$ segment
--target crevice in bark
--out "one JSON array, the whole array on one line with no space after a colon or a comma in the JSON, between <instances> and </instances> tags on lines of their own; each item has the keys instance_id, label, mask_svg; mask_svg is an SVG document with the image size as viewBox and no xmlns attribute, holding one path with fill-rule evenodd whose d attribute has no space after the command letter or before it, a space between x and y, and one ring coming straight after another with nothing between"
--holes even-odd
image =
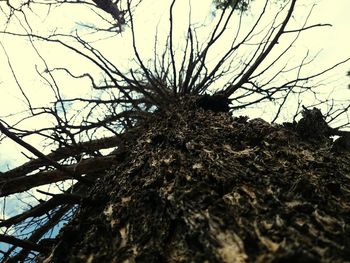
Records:
<instances>
[{"instance_id":1,"label":"crevice in bark","mask_svg":"<svg viewBox=\"0 0 350 263\"><path fill-rule=\"evenodd\" d=\"M249 120L244 117L233 117L227 112L208 110L195 106L198 98L181 99L166 112L157 112L149 119L141 124L140 133L136 140L125 142L125 158L119 162L103 177L96 184L90 193L91 201L83 204L74 219L60 233L57 244L50 258L52 262L343 262L350 260L350 213L350 155L348 151L333 152L331 140L309 140L298 134L298 130L270 124L260 119Z\"/></svg>"}]
</instances>

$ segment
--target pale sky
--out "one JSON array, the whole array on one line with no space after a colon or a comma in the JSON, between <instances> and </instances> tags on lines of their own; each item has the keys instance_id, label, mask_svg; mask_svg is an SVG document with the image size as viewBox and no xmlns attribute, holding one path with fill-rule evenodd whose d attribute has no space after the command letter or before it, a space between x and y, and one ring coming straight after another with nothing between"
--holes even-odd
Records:
<instances>
[{"instance_id":1,"label":"pale sky","mask_svg":"<svg viewBox=\"0 0 350 263\"><path fill-rule=\"evenodd\" d=\"M315 28L301 34L290 59L300 59L308 49L312 55L319 52L318 57L312 67L321 69L336 63L350 56L350 42L349 31L350 21L348 13L350 6L350 0L339 0L335 1L323 0L318 2L314 9L308 24L321 23L331 23L334 27ZM47 88L38 77L36 73L35 64L40 69L41 62L26 40L22 38L12 38L2 35L0 39L9 54L12 63L20 83L34 105L42 105L44 101L49 101L52 97L52 91ZM135 17L136 30L141 56L145 59L152 57L155 30L158 29L159 36L168 34L168 11L169 1L145 0L136 10ZM74 7L66 9L52 9L52 16L34 16L30 17L36 24L32 27L34 32L44 32L58 26L58 30L71 28L71 30L82 28L76 22L92 23L96 22L90 11L79 6ZM10 72L6 57L0 47L0 69L2 73L0 77L0 116L5 116L15 112L19 112L25 108L26 104ZM56 46L52 47L43 45L40 51L51 65L67 65L90 72L94 71L93 67L83 62L78 56L73 56L65 50ZM109 41L100 42L102 49L112 61L117 61L120 66L120 61L127 61L132 51L126 49L130 40L130 36L127 31ZM179 0L175 6L175 35L179 40L179 47L184 36L183 30L187 25L188 20L189 4L188 0ZM210 0L191 0L192 14L192 23L204 21L208 24L214 18L209 14L212 8ZM346 88L348 79L344 76L350 67L348 64L332 72L330 80L334 81L340 91L334 95L343 98L349 96L349 92ZM16 159L25 160L18 156L20 148L14 145L8 148L4 142L0 147L0 157L3 162L0 167L4 166L6 162L17 163ZM73 88L77 84L67 79L67 85L62 85L62 93L72 97L89 92L88 82L79 83L79 88ZM298 5L292 23L300 23L306 15L305 11L309 9L314 1L310 0L302 0ZM9 28L11 32L17 31L24 32L20 28L19 24L14 22ZM34 124L32 120L29 125L40 127L45 125L45 121L39 118ZM65 17L57 22L61 16ZM85 34L82 29L80 34Z\"/></svg>"},{"instance_id":2,"label":"pale sky","mask_svg":"<svg viewBox=\"0 0 350 263\"><path fill-rule=\"evenodd\" d=\"M350 39L349 32L350 20L349 16L350 0L320 0L315 7L309 21L309 25L317 23L331 23L333 27L316 28L302 33L288 59L298 62L305 54L308 49L311 55L320 54L308 70L323 69L344 59L350 57ZM22 38L15 38L0 34L0 40L6 49L8 53L20 83L34 105L41 105L53 99L52 92L38 77L35 67L37 64L38 70L43 69L42 64L26 39ZM146 0L136 9L135 20L137 37L141 55L145 59L152 57L155 30L158 29L159 36L163 36L160 46L164 43L164 38L168 33L168 6L171 1L159 0ZM82 22L87 24L96 23L96 18L90 10L77 5L72 5L68 8L62 9L53 9L51 15L31 15L33 32L45 33L57 27L57 31L63 30L67 32L77 30L81 35L93 39L95 35L89 36L77 22ZM0 109L0 118L25 109L26 104L13 78L3 51L0 46ZM37 42L36 44L40 51L50 65L69 66L77 71L95 72L95 68L66 50L57 46L52 46ZM129 47L130 35L127 30L120 35L108 40L98 43L106 56L119 65L126 65L132 51ZM26 152L24 149L9 140L5 140L0 145L0 171L13 167L27 160L21 152ZM331 82L325 88L325 95L330 89L338 88L334 96L343 99L350 99L350 93L346 85L350 83L350 78L345 77L346 72L350 69L349 63L337 69L327 76L326 82ZM180 48L184 35L183 31L186 27L188 22L189 2L185 0L178 0L174 14L175 41ZM212 9L210 0L191 0L192 14L192 23L209 23L215 18L209 13ZM90 89L87 82L76 82L61 76L62 90L63 95L73 97L88 93ZM298 5L289 28L293 30L293 25L300 25L314 1L310 0L298 1ZM268 109L248 110L247 112L251 117L266 117ZM39 119L25 123L30 127L43 127L48 119ZM19 23L14 20L7 30L13 32L23 32ZM32 138L29 142L34 143L39 149L42 142ZM248 21L254 18L248 15L244 18ZM13 122L17 117L6 119ZM38 14L44 14L46 9L43 9ZM0 17L0 26L4 29ZM203 31L203 37L207 34ZM216 51L220 51L219 45Z\"/></svg>"}]
</instances>

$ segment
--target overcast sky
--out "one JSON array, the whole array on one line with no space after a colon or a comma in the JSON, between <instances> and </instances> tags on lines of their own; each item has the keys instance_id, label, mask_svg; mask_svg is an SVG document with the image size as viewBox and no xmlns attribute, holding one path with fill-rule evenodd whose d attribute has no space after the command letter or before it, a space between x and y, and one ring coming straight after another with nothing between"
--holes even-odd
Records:
<instances>
[{"instance_id":1,"label":"overcast sky","mask_svg":"<svg viewBox=\"0 0 350 263\"><path fill-rule=\"evenodd\" d=\"M288 59L298 61L309 51L311 55L319 54L310 70L322 69L350 57L350 15L350 0L299 0L289 29L293 29L293 25L300 25L313 3L317 2L308 24L331 23L332 27L315 28L302 34ZM54 99L52 92L38 76L36 70L42 69L42 63L26 39L6 36L1 34L0 41L8 53L12 66L21 86L27 93L33 105L44 105ZM158 30L159 35L165 37L168 33L168 9L170 1L162 0L144 0L135 12L136 33L141 54L144 59L152 58L155 31ZM52 9L50 15L46 16L47 11L44 6L36 10L37 14L28 14L34 32L43 33L52 32L53 28L57 27L57 31L63 31L67 32L77 30L84 35L86 32L80 23L95 24L97 17L89 9L76 5L72 5L67 8ZM0 120L6 116L6 120L13 123L27 105L17 85L2 47L0 47ZM41 53L50 65L68 65L78 71L83 69L88 72L94 72L95 68L63 49L56 46L43 45L36 43ZM128 66L131 51L130 47L130 34L126 31L110 40L101 42L100 47L111 60ZM347 87L350 82L350 78L345 76L346 72L350 69L350 64L347 63L326 76L324 90L325 96L333 89L337 90L332 96L339 99L350 100L350 91ZM30 156L26 150L9 140L3 140L0 144L0 172L8 170L28 160L22 152ZM178 0L175 7L175 40L180 48L188 21L189 0ZM213 7L210 0L191 0L192 14L192 23L196 24L205 23L209 24L215 17L211 14ZM77 97L90 91L88 82L75 82L62 76L61 80L63 97ZM28 206L13 197L7 199L6 211L1 211L0 219L4 213L6 217L18 213ZM22 26L14 16L10 25L5 26L5 16L0 13L0 30L7 30L13 32L23 32ZM269 120L269 110L262 107L245 112L251 117L261 117ZM45 126L48 119L37 118L29 121L26 125L37 128ZM39 148L43 145L41 140L33 138L27 142L33 143ZM21 194L22 201L32 203L33 199L29 195ZM245 20L254 19L248 13ZM0 199L0 207L3 207L4 199ZM7 116L17 113L12 119ZM265 2L261 0L255 0L256 3ZM44 197L35 192L36 197ZM216 47L219 53L221 47Z\"/></svg>"},{"instance_id":2,"label":"overcast sky","mask_svg":"<svg viewBox=\"0 0 350 263\"><path fill-rule=\"evenodd\" d=\"M298 61L308 52L312 55L319 54L309 70L323 69L349 57L350 57L350 15L350 0L300 0L298 4L289 29L293 29L293 25L300 25L314 2L317 2L308 24L329 23L334 26L314 29L303 33L300 37L288 59ZM54 99L52 92L38 76L36 70L43 70L42 63L27 40L23 38L11 37L1 34L0 41L8 53L12 66L21 86L26 92L33 105L44 105ZM159 35L165 37L168 33L168 9L170 1L162 0L145 0L135 11L135 23L139 49L142 57L146 60L152 57L155 31L158 30ZM57 27L57 31L63 31L67 32L77 30L83 35L87 32L81 24L95 24L97 17L88 9L76 5L72 5L67 8L52 9L50 15L46 16L47 10L43 7L36 10L38 15L32 14L28 16L32 22L33 32L43 33L52 32L53 28ZM0 117L13 122L27 106L26 102L23 98L12 73L6 56L0 45ZM68 65L72 68L89 72L94 72L95 68L81 60L78 56L73 55L62 48L35 43L42 54L50 65ZM127 67L132 52L130 48L130 35L127 30L121 34L107 41L102 41L99 46L110 59ZM334 97L345 100L350 100L350 91L347 87L350 82L350 78L345 76L346 72L350 69L350 64L347 63L326 76L324 90L326 95L335 88ZM0 144L0 171L5 171L18 165L28 160L22 152L30 156L27 151L9 140L3 140ZM189 0L178 0L175 9L175 41L180 48L184 37L184 31L188 22ZM204 23L209 24L216 17L211 14L213 7L210 0L191 0L192 23L197 24ZM89 82L76 82L61 76L62 95L66 97L77 97L90 91ZM14 215L27 207L24 203L19 203L17 199L13 197L7 199L6 216ZM269 120L269 110L262 107L246 111L250 117L261 117ZM45 126L49 120L38 118L30 121L25 125L37 128ZM14 17L12 22L6 29L12 32L24 32L21 25ZM43 145L41 140L33 138L29 141L39 148ZM5 16L0 14L0 30L5 30ZM24 194L20 197L27 203L33 202L30 196ZM253 18L249 13L245 16L246 22ZM0 199L0 207L3 207L4 199ZM18 113L12 119L7 116ZM257 4L265 1L256 0ZM216 47L219 53L221 47ZM36 197L41 196L35 192Z\"/></svg>"},{"instance_id":3,"label":"overcast sky","mask_svg":"<svg viewBox=\"0 0 350 263\"><path fill-rule=\"evenodd\" d=\"M312 54L320 53L312 67L321 69L336 63L350 56L350 41L349 32L350 20L349 16L350 0L322 0L317 2L308 24L321 23L330 23L334 26L307 31L301 35L290 58L302 57L307 50ZM27 91L33 104L49 101L52 97L52 93L38 77L35 66L41 63L37 55L30 46L27 40L20 38L11 38L2 34L0 39L7 51L22 86ZM152 56L155 29L157 28L160 35L166 35L168 31L168 12L169 1L151 0L144 0L142 4L135 10L136 31L141 54L146 59ZM32 27L34 32L44 32L52 29L55 24L59 30L71 31L77 29L84 33L83 27L76 22L94 23L96 18L92 14L90 10L75 6L71 6L66 9L53 9L50 16L29 16L34 23ZM21 112L27 106L19 90L10 70L7 60L0 46L0 106L0 117L17 112ZM106 53L114 62L127 61L131 50L127 50L128 43L130 36L127 31L100 45ZM0 170L6 170L27 160L21 151L25 151L19 146L7 140L0 144ZM89 71L89 65L85 64L76 56L69 56L68 52L55 46L55 49L46 46L39 50L51 64L68 64L77 68L85 68ZM346 87L350 79L345 77L346 71L350 68L348 64L335 70L329 77L330 84L326 89L337 88L337 92L334 96L341 98L349 98L349 91ZM192 23L199 23L204 22L209 24L211 20L216 18L210 13L213 9L210 0L191 0L192 14ZM188 0L179 0L175 7L175 35L180 43L184 36L182 30L187 26L188 8L189 4ZM290 24L301 24L312 4L316 1L308 0L298 1L296 12ZM79 83L79 88L70 80L62 90L63 94L70 97L79 96L79 94L89 92L88 83ZM23 32L19 23L15 21L6 29L11 31ZM38 118L36 122L31 121L30 125L37 127L45 125L45 120ZM259 110L249 112L254 117L264 117L265 111ZM91 71L95 70L91 66Z\"/></svg>"}]
</instances>

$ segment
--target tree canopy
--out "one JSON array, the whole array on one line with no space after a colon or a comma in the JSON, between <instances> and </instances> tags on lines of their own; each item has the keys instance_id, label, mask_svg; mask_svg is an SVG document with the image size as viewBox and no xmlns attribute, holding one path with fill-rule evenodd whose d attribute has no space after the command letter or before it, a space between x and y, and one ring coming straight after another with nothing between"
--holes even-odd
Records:
<instances>
[{"instance_id":1,"label":"tree canopy","mask_svg":"<svg viewBox=\"0 0 350 263\"><path fill-rule=\"evenodd\" d=\"M10 140L20 146L26 161L17 167L3 170L0 175L0 194L3 203L0 241L10 244L1 252L5 259L13 257L29 260L44 249L40 242L49 236L57 234L57 229L74 215L91 186L105 174L106 167L110 167L123 151L124 144L138 134L139 124L157 112L170 112L182 99L188 99L201 108L215 112L233 112L239 114L253 107L269 108L271 123L285 121L286 116L292 122L300 118L304 109L321 108L331 135L343 136L341 129L349 128L349 100L334 100L332 92L324 93L323 81L333 69L349 62L349 57L333 65L312 65L316 57L308 51L300 56L294 54L298 39L311 30L321 30L331 25L324 23L309 23L314 6L300 6L297 0L272 2L268 1L207 1L213 12L206 15L196 15L192 2L171 1L157 2L123 0L61 1L30 1L15 3L8 1L0 3L0 11L7 17L1 30L1 45L8 75L14 80L16 96L20 96L22 109L0 114L1 143L5 144ZM156 7L167 12L158 21L146 23ZM304 19L296 22L293 16L299 9L305 9ZM24 207L10 213L7 208L20 204ZM24 51L17 50L20 45L26 47ZM148 26L153 29L143 34Z\"/></svg>"}]
</instances>

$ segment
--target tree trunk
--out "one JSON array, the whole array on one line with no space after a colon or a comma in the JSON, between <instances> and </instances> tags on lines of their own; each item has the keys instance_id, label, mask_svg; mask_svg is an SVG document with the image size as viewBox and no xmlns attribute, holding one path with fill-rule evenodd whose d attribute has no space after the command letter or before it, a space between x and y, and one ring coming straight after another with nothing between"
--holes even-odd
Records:
<instances>
[{"instance_id":1,"label":"tree trunk","mask_svg":"<svg viewBox=\"0 0 350 263\"><path fill-rule=\"evenodd\" d=\"M321 134L317 137L302 138L295 129L277 125L271 125L260 119L248 120L244 117L231 117L229 113L212 111L196 107L192 100L181 100L165 113L160 111L153 114L152 118L142 123L142 132L136 140L126 142L124 152L118 155L114 166L95 185L90 194L89 199L84 201L74 219L63 228L50 255L46 255L46 262L146 262L350 262L350 155L348 151L333 151L331 141Z\"/></svg>"}]
</instances>

